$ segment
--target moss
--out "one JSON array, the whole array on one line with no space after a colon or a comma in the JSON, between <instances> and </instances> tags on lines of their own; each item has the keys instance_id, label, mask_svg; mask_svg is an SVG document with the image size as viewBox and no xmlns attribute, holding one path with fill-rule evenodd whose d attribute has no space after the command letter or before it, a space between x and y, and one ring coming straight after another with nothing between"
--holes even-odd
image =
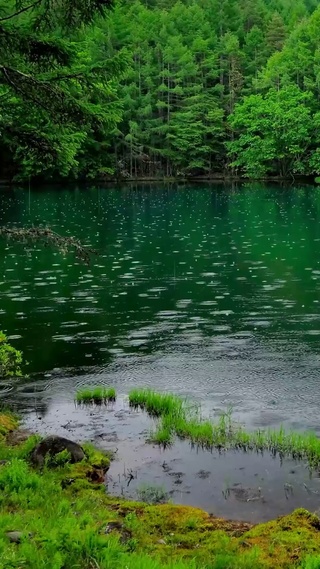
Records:
<instances>
[{"instance_id":1,"label":"moss","mask_svg":"<svg viewBox=\"0 0 320 569\"><path fill-rule=\"evenodd\" d=\"M85 453L86 457L83 461L75 464L68 464L61 472L61 482L63 486L74 484L77 482L77 486L82 488L87 486L91 483L99 484L103 484L105 480L105 475L110 466L110 457L97 449L93 445L86 443L82 445L82 447ZM81 485L79 482L81 480Z\"/></svg>"},{"instance_id":2,"label":"moss","mask_svg":"<svg viewBox=\"0 0 320 569\"><path fill-rule=\"evenodd\" d=\"M11 432L17 429L19 424L18 420L13 414L5 413L0 413L0 434L2 435L6 435Z\"/></svg>"},{"instance_id":3,"label":"moss","mask_svg":"<svg viewBox=\"0 0 320 569\"><path fill-rule=\"evenodd\" d=\"M94 446L89 443L83 443L82 447L86 455L86 462L94 467L103 469L106 471L110 468L110 463L111 455L98 450Z\"/></svg>"},{"instance_id":4,"label":"moss","mask_svg":"<svg viewBox=\"0 0 320 569\"><path fill-rule=\"evenodd\" d=\"M320 552L320 521L318 517L303 509L299 509L288 516L283 517L265 524L260 524L245 534L240 542L240 546L245 548L254 546L258 547L261 552L261 557L268 567L275 567L276 565L282 568L288 568L292 567L307 555Z\"/></svg>"},{"instance_id":5,"label":"moss","mask_svg":"<svg viewBox=\"0 0 320 569\"><path fill-rule=\"evenodd\" d=\"M230 565L220 565L224 567L250 567L287 569L297 567L309 555L320 554L320 519L304 510L298 510L292 514L271 522L253 527L251 524L216 518L196 508L168 504L152 506L108 498L108 508L121 519L125 520L134 515L136 520L133 525L132 536L136 541L137 551L144 552L164 562L182 559L186 562L196 559L200 566L214 559L230 558Z\"/></svg>"},{"instance_id":6,"label":"moss","mask_svg":"<svg viewBox=\"0 0 320 569\"><path fill-rule=\"evenodd\" d=\"M251 524L242 524L238 522L233 522L213 517L201 510L193 507L165 504L157 506L146 506L138 516L141 526L141 532L137 531L134 537L138 537L138 542L142 551L147 551L152 555L154 551L163 562L172 557L176 558L191 559L195 557L204 564L211 558L227 551L237 553L237 541L235 536L243 533L251 528Z\"/></svg>"}]
</instances>

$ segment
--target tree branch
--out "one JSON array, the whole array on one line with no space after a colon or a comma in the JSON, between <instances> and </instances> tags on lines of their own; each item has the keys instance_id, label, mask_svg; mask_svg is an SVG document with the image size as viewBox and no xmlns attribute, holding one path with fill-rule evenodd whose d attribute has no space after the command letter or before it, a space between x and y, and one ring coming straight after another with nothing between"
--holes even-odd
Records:
<instances>
[{"instance_id":1,"label":"tree branch","mask_svg":"<svg viewBox=\"0 0 320 569\"><path fill-rule=\"evenodd\" d=\"M0 228L0 237L5 237L9 239L13 239L24 244L42 242L46 246L52 246L57 248L60 252L65 253L72 251L74 251L75 256L86 264L90 264L91 257L98 254L96 250L85 246L77 239L74 237L65 237L58 234L48 227L8 227L4 226Z\"/></svg>"},{"instance_id":2,"label":"tree branch","mask_svg":"<svg viewBox=\"0 0 320 569\"><path fill-rule=\"evenodd\" d=\"M0 22L6 21L15 17L35 7L41 3L43 1L41 0L37 0L37 1L25 7L10 15L3 17L0 18Z\"/></svg>"},{"instance_id":3,"label":"tree branch","mask_svg":"<svg viewBox=\"0 0 320 569\"><path fill-rule=\"evenodd\" d=\"M46 82L50 83L50 82L66 80L67 79L71 79L75 78L84 77L85 74L82 72L78 72L80 73L72 73L64 75L59 75L55 77L52 77L46 80Z\"/></svg>"}]
</instances>

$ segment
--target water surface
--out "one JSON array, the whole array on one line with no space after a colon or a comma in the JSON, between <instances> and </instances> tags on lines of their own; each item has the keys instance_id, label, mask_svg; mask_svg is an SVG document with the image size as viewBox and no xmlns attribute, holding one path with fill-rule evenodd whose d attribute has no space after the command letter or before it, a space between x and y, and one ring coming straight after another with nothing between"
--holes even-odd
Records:
<instances>
[{"instance_id":1,"label":"water surface","mask_svg":"<svg viewBox=\"0 0 320 569\"><path fill-rule=\"evenodd\" d=\"M320 354L320 189L312 187L266 187L251 185L236 188L213 185L181 186L145 186L140 187L67 189L50 187L36 190L1 190L0 195L0 217L3 224L48 224L62 235L74 235L97 249L99 254L88 267L57 251L39 246L29 249L15 243L0 241L0 327L7 332L13 344L24 351L32 378L28 383L1 382L1 395L24 411L32 422L40 414L49 424L62 404L72 405L75 389L84 384L113 384L121 396L134 386L147 386L171 391L197 399L210 416L232 407L236 418L251 428L285 424L288 428L320 430L318 417L320 404L319 372Z\"/></svg>"}]
</instances>

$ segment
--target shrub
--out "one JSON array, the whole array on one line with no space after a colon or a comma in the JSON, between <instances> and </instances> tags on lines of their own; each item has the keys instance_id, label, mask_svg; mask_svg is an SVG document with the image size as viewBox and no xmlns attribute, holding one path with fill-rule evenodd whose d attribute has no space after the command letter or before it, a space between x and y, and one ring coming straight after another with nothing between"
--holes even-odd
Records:
<instances>
[{"instance_id":1,"label":"shrub","mask_svg":"<svg viewBox=\"0 0 320 569\"><path fill-rule=\"evenodd\" d=\"M7 377L22 377L23 375L21 368L23 362L22 353L14 348L7 342L7 338L5 334L0 331L0 378Z\"/></svg>"}]
</instances>

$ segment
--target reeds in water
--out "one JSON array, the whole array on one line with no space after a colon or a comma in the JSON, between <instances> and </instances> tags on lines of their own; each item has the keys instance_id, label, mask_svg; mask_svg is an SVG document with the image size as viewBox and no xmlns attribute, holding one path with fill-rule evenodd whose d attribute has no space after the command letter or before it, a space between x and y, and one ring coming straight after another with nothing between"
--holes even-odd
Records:
<instances>
[{"instance_id":1,"label":"reeds in water","mask_svg":"<svg viewBox=\"0 0 320 569\"><path fill-rule=\"evenodd\" d=\"M158 393L154 391L145 389L133 389L129 395L130 406L142 409L158 421L156 428L151 434L149 440L164 447L172 444L175 436L188 441L203 448L224 450L229 449L237 449L245 451L252 450L258 452L269 451L274 455L307 461L310 468L314 469L320 466L320 440L315 433L302 433L287 431L283 428L251 431L247 431L232 419L232 414L231 410L221 415L216 422L203 419L199 407L193 405L175 395L166 393Z\"/></svg>"},{"instance_id":2,"label":"reeds in water","mask_svg":"<svg viewBox=\"0 0 320 569\"><path fill-rule=\"evenodd\" d=\"M116 399L116 390L113 388L108 388L101 386L91 388L84 388L77 391L76 396L76 402L79 404L101 404L110 402L114 402Z\"/></svg>"}]
</instances>

